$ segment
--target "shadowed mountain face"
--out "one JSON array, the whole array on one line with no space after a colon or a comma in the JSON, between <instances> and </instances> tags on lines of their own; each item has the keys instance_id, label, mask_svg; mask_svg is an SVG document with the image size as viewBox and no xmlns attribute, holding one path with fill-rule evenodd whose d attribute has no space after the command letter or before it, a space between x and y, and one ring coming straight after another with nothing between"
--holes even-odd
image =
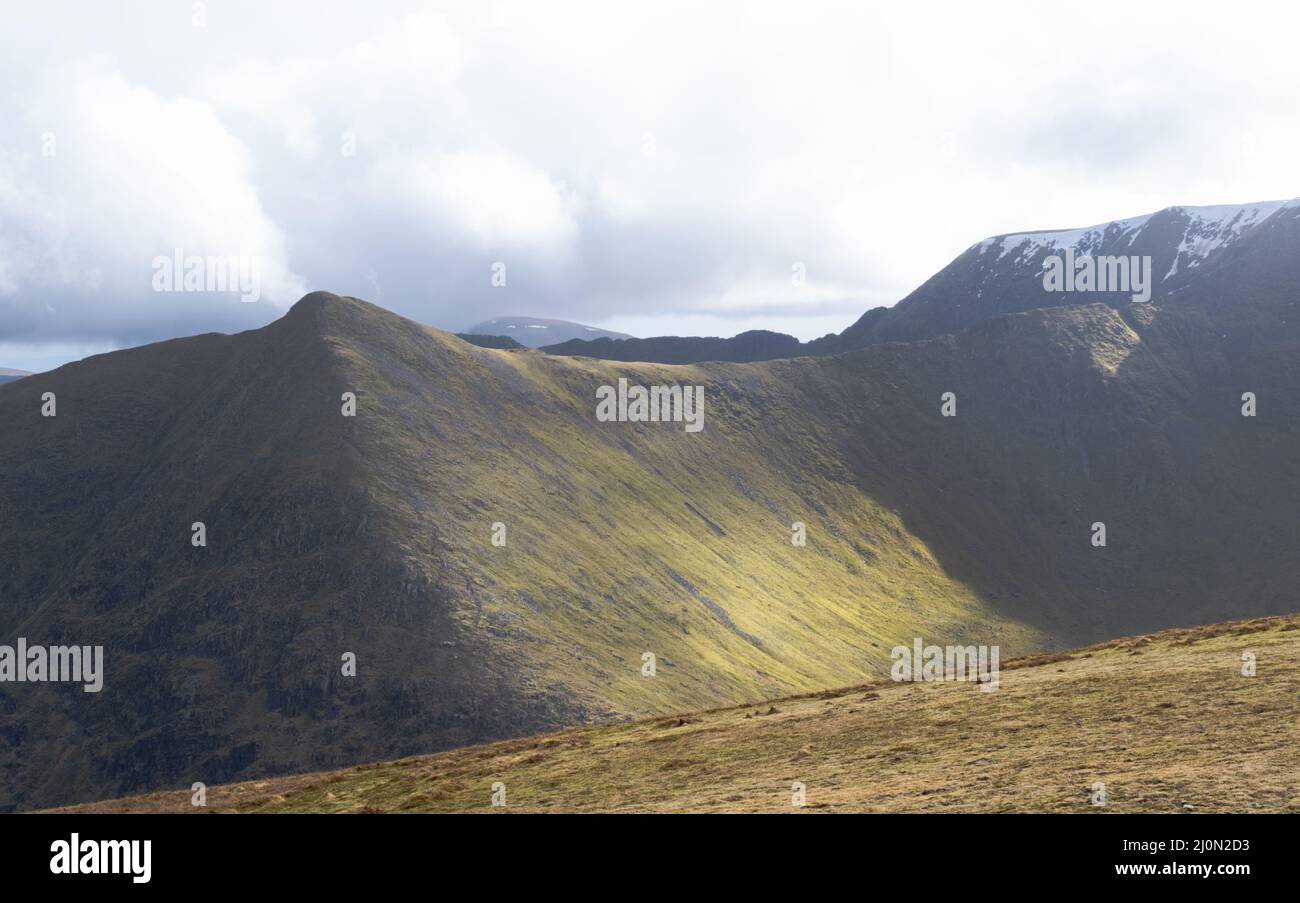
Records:
<instances>
[{"instance_id":1,"label":"shadowed mountain face","mask_svg":"<svg viewBox=\"0 0 1300 903\"><path fill-rule=\"evenodd\" d=\"M0 383L8 382L22 378L30 374L25 371L7 368L0 368Z\"/></svg>"},{"instance_id":2,"label":"shadowed mountain face","mask_svg":"<svg viewBox=\"0 0 1300 903\"><path fill-rule=\"evenodd\" d=\"M1295 299L1246 246L1204 276L1226 293L1194 305L1076 306L995 317L964 334L819 358L689 366L627 364L480 348L359 301L316 292L270 327L233 336L206 335L104 355L0 387L0 621L0 643L104 645L104 690L88 695L76 684L0 683L0 804L27 808L384 759L587 721L699 708L856 682L887 674L890 647L913 640L1002 645L1003 657L1147 630L1295 609L1300 391ZM630 383L704 386L705 429L691 434L678 423L598 422L598 387ZM1258 396L1258 417L1240 415L1244 391ZM1092 546L1093 523L1106 523L1107 546ZM956 417L940 415L944 392L955 393ZM806 525L807 546L791 544L793 522ZM45 392L56 394L57 416L41 416ZM207 546L191 545L193 523L205 524ZM342 416L344 392L356 393L356 416ZM340 673L345 653L356 655L356 677ZM655 676L644 676L644 653L655 655Z\"/></svg>"},{"instance_id":3,"label":"shadowed mountain face","mask_svg":"<svg viewBox=\"0 0 1300 903\"><path fill-rule=\"evenodd\" d=\"M317 298L266 329L232 337L207 335L94 358L4 388L0 409L21 421L1 439L3 519L0 590L4 642L104 645L106 689L95 695L71 685L0 684L4 804L21 806L46 797L98 796L113 786L151 786L190 774L229 775L283 768L308 758L325 762L434 735L452 743L583 714L572 710L526 713L529 703L504 704L501 681L472 637L457 637L447 585L397 554L373 505L364 453L339 411L341 349L332 345ZM342 681L338 659L347 650L382 668L351 684ZM436 530L421 536L427 567L436 568L441 548ZM57 416L30 417L44 392L56 393ZM207 528L207 548L191 545L191 525L199 521Z\"/></svg>"}]
</instances>

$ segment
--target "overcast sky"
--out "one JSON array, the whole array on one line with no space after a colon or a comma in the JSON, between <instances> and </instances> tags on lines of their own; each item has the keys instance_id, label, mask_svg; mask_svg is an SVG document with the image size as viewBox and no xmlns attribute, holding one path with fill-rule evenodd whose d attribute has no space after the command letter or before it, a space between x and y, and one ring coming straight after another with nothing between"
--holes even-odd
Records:
<instances>
[{"instance_id":1,"label":"overcast sky","mask_svg":"<svg viewBox=\"0 0 1300 903\"><path fill-rule=\"evenodd\" d=\"M1299 196L1300 72L1294 4L1092 3L1068 9L1035 3L645 3L169 2L48 2L8 5L0 38L0 366L41 370L87 354L179 335L260 327L313 288L360 296L432 325L456 330L498 314L573 319L637 334L727 334L762 326L808 338L844 328L867 308L895 302L971 244L993 233L1094 224L1179 204L1233 203ZM260 296L153 291L154 258L183 253L257 258ZM493 264L505 264L505 286L492 285Z\"/></svg>"}]
</instances>

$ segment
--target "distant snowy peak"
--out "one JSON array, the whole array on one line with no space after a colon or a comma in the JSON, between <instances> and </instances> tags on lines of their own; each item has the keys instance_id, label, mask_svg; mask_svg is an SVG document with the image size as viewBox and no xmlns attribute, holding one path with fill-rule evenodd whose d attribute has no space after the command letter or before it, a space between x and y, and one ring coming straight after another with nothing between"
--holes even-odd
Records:
<instances>
[{"instance_id":1,"label":"distant snowy peak","mask_svg":"<svg viewBox=\"0 0 1300 903\"><path fill-rule=\"evenodd\" d=\"M537 348L569 341L575 339L593 339L600 338L623 339L632 337L626 334L563 320L523 317L498 317L476 324L465 331L470 334L501 336L507 336L527 347Z\"/></svg>"},{"instance_id":2,"label":"distant snowy peak","mask_svg":"<svg viewBox=\"0 0 1300 903\"><path fill-rule=\"evenodd\" d=\"M1300 208L1300 199L1238 205L1194 206L1175 206L1147 215L1072 230L1049 230L993 236L972 247L982 259L992 252L994 262L1009 258L1013 264L1041 264L1047 254L1072 248L1079 254L1135 254L1152 252L1140 250L1148 233L1160 232L1158 242L1172 259L1167 269L1161 272L1165 279L1183 269L1196 267L1214 252L1235 242L1252 229L1286 209Z\"/></svg>"}]
</instances>

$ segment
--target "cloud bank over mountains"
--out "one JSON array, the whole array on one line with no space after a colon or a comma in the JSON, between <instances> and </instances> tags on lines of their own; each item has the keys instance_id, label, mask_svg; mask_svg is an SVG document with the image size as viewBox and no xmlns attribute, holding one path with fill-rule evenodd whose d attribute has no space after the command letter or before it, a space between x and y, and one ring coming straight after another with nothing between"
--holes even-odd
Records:
<instances>
[{"instance_id":1,"label":"cloud bank over mountains","mask_svg":"<svg viewBox=\"0 0 1300 903\"><path fill-rule=\"evenodd\" d=\"M1079 225L1168 206L1296 196L1289 153L1299 138L1300 68L1275 8L1244 6L1209 39L1179 4L1104 9L1056 31L1029 7L908 9L865 10L853 5L747 5L732 10L656 4L637 11L599 6L382 4L356 11L334 3L267 5L213 0L205 4L129 3L109 9L56 3L18 10L2 38L0 112L8 125L0 139L0 350L114 347L196 332L241 330L265 324L314 287L366 297L405 315L454 330L491 315L557 316L645 335L672 332L732 333L761 325L808 337L843 328L866 308L893 302L983 235ZM177 253L258 258L260 300L242 304L235 294L153 292L151 261ZM492 284L495 265L505 264L505 285Z\"/></svg>"}]
</instances>

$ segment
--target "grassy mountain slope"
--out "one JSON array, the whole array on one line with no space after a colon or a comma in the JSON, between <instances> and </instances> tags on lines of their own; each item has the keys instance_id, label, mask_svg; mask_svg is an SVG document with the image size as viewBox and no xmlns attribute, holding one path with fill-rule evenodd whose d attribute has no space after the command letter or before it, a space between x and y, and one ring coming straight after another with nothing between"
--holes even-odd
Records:
<instances>
[{"instance_id":1,"label":"grassy mountain slope","mask_svg":"<svg viewBox=\"0 0 1300 903\"><path fill-rule=\"evenodd\" d=\"M24 808L373 761L597 720L678 712L859 682L886 673L889 648L912 640L1002 645L1004 657L1151 629L1294 610L1299 477L1293 465L1300 420L1296 338L1276 325L1295 313L1293 301L1262 302L1229 326L1198 312L1094 306L1031 312L991 321L964 335L813 359L683 366L628 364L479 348L357 300L313 293L271 327L235 336L201 336L93 358L0 388L0 420L19 426L1 435L0 638L105 644L105 691L92 695L61 685L0 685L0 804ZM703 384L706 429L692 435L676 424L597 423L594 390L623 376L642 384ZM1260 417L1239 417L1241 388L1260 393ZM1091 547L1089 524L1107 521L1109 547ZM58 417L39 417L43 391L58 393ZM957 393L958 417L940 417L940 393ZM207 524L208 548L190 546L190 523ZM340 416L340 393L357 393L357 417ZM791 522L807 524L808 546L791 546ZM357 677L340 675L342 653L357 654ZM657 678L640 677L644 652L657 656ZM506 524L506 547L491 544L493 523Z\"/></svg>"},{"instance_id":2,"label":"grassy mountain slope","mask_svg":"<svg viewBox=\"0 0 1300 903\"><path fill-rule=\"evenodd\" d=\"M676 710L725 700L817 686L880 668L888 639L921 626L945 634L966 630L1002 635L1013 644L1039 644L1045 637L991 609L969 589L946 578L924 546L906 532L897 514L876 503L851 481L833 434L782 371L727 367L702 370L651 365L630 369L603 362L483 352L365 305L349 302L325 307L336 334L348 336L341 354L344 383L363 386L357 445L371 466L371 498L389 542L418 570L430 559L427 538L436 529L450 568L461 581L451 585L465 630L489 636L495 662L505 662L539 693L556 684L604 714ZM622 376L643 384L703 383L710 394L703 433L689 434L676 424L601 424L594 420L595 389ZM654 652L663 679L650 686L640 678L641 654ZM790 545L790 523L806 521L815 538L805 549ZM493 522L506 524L507 546L495 548L490 541Z\"/></svg>"},{"instance_id":3,"label":"grassy mountain slope","mask_svg":"<svg viewBox=\"0 0 1300 903\"><path fill-rule=\"evenodd\" d=\"M208 812L790 812L793 781L806 785L806 811L839 812L1260 812L1300 812L1300 619L1292 617L1224 624L1112 641L1095 647L1019 660L1003 670L1000 689L987 694L966 683L897 684L889 681L751 705L547 735L339 771L208 789ZM80 807L81 812L194 812L188 790ZM506 784L506 808L489 805L494 782ZM1242 676L1242 653L1256 654L1256 675ZM1105 784L1105 806L1092 805L1096 783Z\"/></svg>"},{"instance_id":4,"label":"grassy mountain slope","mask_svg":"<svg viewBox=\"0 0 1300 903\"><path fill-rule=\"evenodd\" d=\"M0 685L0 800L10 808L106 797L182 781L220 781L424 751L588 720L682 709L843 682L878 671L886 643L921 626L941 637L969 629L1019 648L1044 643L1041 632L1006 619L948 576L899 519L851 484L826 426L807 432L818 414L790 409L801 397L768 372L639 370L478 348L355 300L317 294L265 329L233 336L200 336L89 359L0 389L0 418L18 426L0 436L0 503L8 515L0 525L0 636L105 645L105 691L91 695L69 685ZM692 436L676 425L596 424L595 387L622 374L643 382L708 382L707 429ZM638 679L644 651L656 653L661 678L651 689ZM790 521L806 519L814 536L806 550L790 546ZM358 393L358 417L341 417L340 394ZM340 675L342 653L357 654L357 678ZM208 547L190 545L194 521L206 523ZM57 417L39 416L45 391L58 397ZM506 548L489 543L495 521L508 524Z\"/></svg>"}]
</instances>

